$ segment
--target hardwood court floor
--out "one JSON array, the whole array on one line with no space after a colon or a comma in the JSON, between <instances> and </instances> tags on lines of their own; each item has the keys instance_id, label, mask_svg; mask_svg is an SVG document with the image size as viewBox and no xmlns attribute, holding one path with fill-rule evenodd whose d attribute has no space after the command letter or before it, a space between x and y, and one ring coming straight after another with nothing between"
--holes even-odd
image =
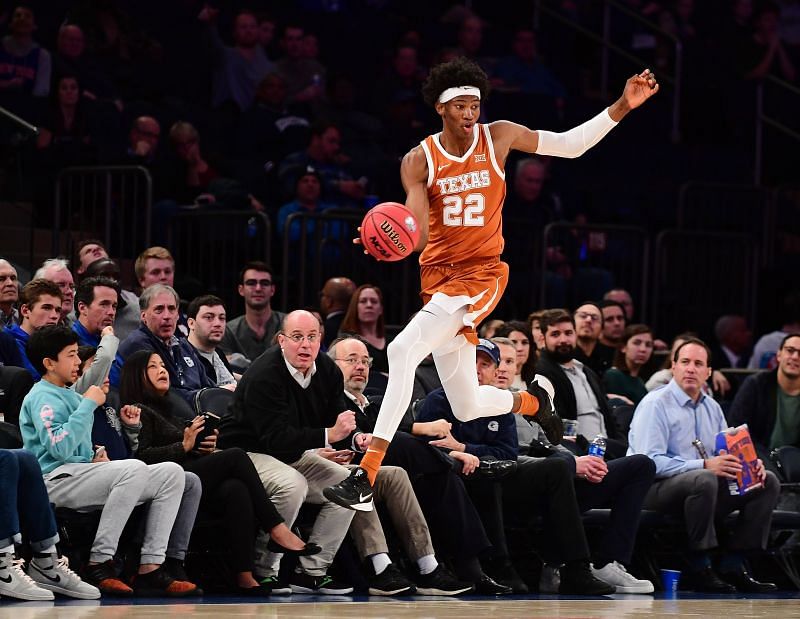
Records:
<instances>
[{"instance_id":1,"label":"hardwood court floor","mask_svg":"<svg viewBox=\"0 0 800 619\"><path fill-rule=\"evenodd\" d=\"M32 602L13 603L5 599L0 601L0 619L154 619L211 618L238 619L248 617L279 618L323 618L356 617L360 619L401 619L408 618L477 619L481 618L502 619L524 617L616 618L637 617L695 617L758 618L800 617L800 593L792 592L778 595L741 597L728 596L720 597L680 594L675 598L618 595L600 598L580 599L555 596L523 596L494 600L483 598L429 599L409 598L405 600L391 600L383 598L352 598L308 597L252 603L248 601L232 602L230 597L205 598L201 601L144 600L114 601L57 601L55 605Z\"/></svg>"}]
</instances>

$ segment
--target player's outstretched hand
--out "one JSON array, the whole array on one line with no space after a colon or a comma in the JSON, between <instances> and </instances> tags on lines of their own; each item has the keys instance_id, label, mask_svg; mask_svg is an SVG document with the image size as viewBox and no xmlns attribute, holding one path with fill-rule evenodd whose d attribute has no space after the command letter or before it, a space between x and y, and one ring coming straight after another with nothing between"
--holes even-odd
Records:
<instances>
[{"instance_id":1,"label":"player's outstretched hand","mask_svg":"<svg viewBox=\"0 0 800 619\"><path fill-rule=\"evenodd\" d=\"M353 244L364 246L360 237L361 228L360 226L356 229L359 234L359 236L353 239ZM367 249L363 249L363 254L368 255Z\"/></svg>"},{"instance_id":2,"label":"player's outstretched hand","mask_svg":"<svg viewBox=\"0 0 800 619\"><path fill-rule=\"evenodd\" d=\"M649 69L645 69L642 73L633 76L627 80L623 93L623 97L631 109L639 107L648 99L658 92L659 85L654 74Z\"/></svg>"}]
</instances>

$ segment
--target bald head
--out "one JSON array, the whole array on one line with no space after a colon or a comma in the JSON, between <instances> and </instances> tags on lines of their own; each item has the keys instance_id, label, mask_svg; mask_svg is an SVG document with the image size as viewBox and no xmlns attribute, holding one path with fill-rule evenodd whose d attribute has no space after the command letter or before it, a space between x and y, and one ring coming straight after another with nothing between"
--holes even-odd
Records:
<instances>
[{"instance_id":1,"label":"bald head","mask_svg":"<svg viewBox=\"0 0 800 619\"><path fill-rule=\"evenodd\" d=\"M16 270L11 263L4 259L0 259L0 307L5 314L10 314L14 305L18 300L19 296L18 277Z\"/></svg>"},{"instance_id":2,"label":"bald head","mask_svg":"<svg viewBox=\"0 0 800 619\"><path fill-rule=\"evenodd\" d=\"M320 303L323 314L327 314L334 311L346 310L356 287L353 281L345 277L335 277L326 281L321 292L321 296Z\"/></svg>"},{"instance_id":3,"label":"bald head","mask_svg":"<svg viewBox=\"0 0 800 619\"><path fill-rule=\"evenodd\" d=\"M305 310L296 310L286 315L278 339L278 343L283 353L285 359L291 366L305 374L311 369L318 355L321 342L321 334L319 321L312 313Z\"/></svg>"}]
</instances>

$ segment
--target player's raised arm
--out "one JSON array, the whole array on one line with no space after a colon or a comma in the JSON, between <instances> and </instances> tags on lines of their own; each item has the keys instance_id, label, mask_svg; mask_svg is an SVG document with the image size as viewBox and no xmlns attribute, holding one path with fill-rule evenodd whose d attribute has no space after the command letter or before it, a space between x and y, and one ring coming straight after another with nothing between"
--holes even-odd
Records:
<instances>
[{"instance_id":1,"label":"player's raised arm","mask_svg":"<svg viewBox=\"0 0 800 619\"><path fill-rule=\"evenodd\" d=\"M617 101L597 115L584 123L565 132L560 133L542 130L533 130L521 125L505 121L499 121L491 124L491 130L498 158L504 161L509 150L513 149L525 152L569 158L578 157L599 142L628 112L640 106L660 89L653 73L647 68L641 73L633 76L627 80L622 94Z\"/></svg>"},{"instance_id":2,"label":"player's raised arm","mask_svg":"<svg viewBox=\"0 0 800 619\"><path fill-rule=\"evenodd\" d=\"M406 192L405 206L411 211L416 219L420 229L420 236L414 251L421 251L427 243L428 237L429 215L429 202L427 192L428 169L425 154L421 147L417 146L407 153L402 160L400 171L402 184Z\"/></svg>"}]
</instances>

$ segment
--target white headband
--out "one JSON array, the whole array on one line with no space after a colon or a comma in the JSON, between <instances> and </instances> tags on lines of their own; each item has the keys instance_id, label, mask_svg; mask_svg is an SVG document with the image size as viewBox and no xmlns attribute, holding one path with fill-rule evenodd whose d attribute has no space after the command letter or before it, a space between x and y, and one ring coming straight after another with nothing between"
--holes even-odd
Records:
<instances>
[{"instance_id":1,"label":"white headband","mask_svg":"<svg viewBox=\"0 0 800 619\"><path fill-rule=\"evenodd\" d=\"M459 96L476 96L479 100L481 95L479 87L465 85L467 86L452 87L447 89L442 92L438 100L441 103L445 103Z\"/></svg>"}]
</instances>

